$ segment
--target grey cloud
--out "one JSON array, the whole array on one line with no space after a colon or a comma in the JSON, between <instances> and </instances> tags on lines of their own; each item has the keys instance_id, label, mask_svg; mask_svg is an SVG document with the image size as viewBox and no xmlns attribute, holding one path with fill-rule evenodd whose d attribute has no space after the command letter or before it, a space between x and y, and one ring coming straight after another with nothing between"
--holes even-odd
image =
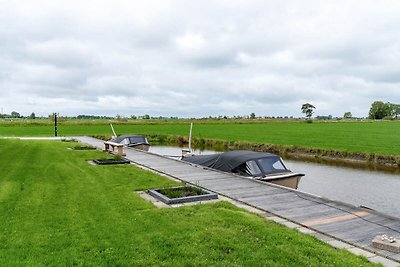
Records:
<instances>
[{"instance_id":1,"label":"grey cloud","mask_svg":"<svg viewBox=\"0 0 400 267\"><path fill-rule=\"evenodd\" d=\"M36 112L47 114L56 110L73 115L85 113L108 115L148 113L152 115L179 116L239 115L254 112L258 115L288 115L301 116L299 106L304 102L313 102L317 107L317 114L343 115L343 111L350 111L356 116L367 116L369 105L375 100L400 102L397 91L399 83L400 33L397 27L400 5L396 2L387 3L348 1L331 2L309 1L305 2L291 1L280 2L272 1L184 1L99 1L95 4L76 1L56 2L43 0L39 3L4 1L0 13L0 106L25 113ZM105 105L108 101L114 105Z\"/></svg>"}]
</instances>

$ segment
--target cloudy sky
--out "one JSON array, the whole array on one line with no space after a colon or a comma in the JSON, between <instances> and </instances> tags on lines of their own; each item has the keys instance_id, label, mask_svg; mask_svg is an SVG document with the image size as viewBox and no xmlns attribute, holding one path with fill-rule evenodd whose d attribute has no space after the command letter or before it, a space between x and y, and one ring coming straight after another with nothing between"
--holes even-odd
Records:
<instances>
[{"instance_id":1,"label":"cloudy sky","mask_svg":"<svg viewBox=\"0 0 400 267\"><path fill-rule=\"evenodd\" d=\"M269 1L265 0L187 1L150 0L130 1L61 1L18 1L0 0L0 106L5 114L15 110L26 116L32 112L44 116L56 111L63 115L93 114L100 115L139 115L193 117L216 115L247 115L253 112L261 116L302 116L300 109L302 103L309 102L317 106L316 115L342 116L348 110L355 116L367 116L370 105L376 99L400 104L400 1L340 1Z\"/></svg>"}]
</instances>

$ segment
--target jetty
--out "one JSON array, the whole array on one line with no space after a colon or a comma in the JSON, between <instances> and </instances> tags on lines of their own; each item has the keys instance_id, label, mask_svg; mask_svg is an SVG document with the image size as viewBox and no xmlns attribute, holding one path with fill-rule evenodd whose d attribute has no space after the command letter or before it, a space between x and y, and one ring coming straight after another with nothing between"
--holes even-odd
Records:
<instances>
[{"instance_id":1,"label":"jetty","mask_svg":"<svg viewBox=\"0 0 400 267\"><path fill-rule=\"evenodd\" d=\"M399 243L400 235L400 219L371 210L331 200L280 186L254 180L227 173L147 152L129 148L124 151L127 159L136 164L184 182L199 186L218 194L266 212L300 226L304 229L316 232L343 242L345 249L347 244L351 246L356 254L367 255L362 253L357 253L357 249L366 253L371 252L383 258L400 263L400 251L394 249L380 249L373 245L373 241L378 236L395 237ZM90 137L74 137L77 141L102 149L104 145L104 141Z\"/></svg>"}]
</instances>

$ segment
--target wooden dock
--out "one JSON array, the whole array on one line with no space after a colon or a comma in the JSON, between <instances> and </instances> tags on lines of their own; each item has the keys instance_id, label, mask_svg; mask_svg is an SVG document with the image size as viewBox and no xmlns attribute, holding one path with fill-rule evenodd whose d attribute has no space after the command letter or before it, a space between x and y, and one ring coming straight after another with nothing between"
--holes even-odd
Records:
<instances>
[{"instance_id":1,"label":"wooden dock","mask_svg":"<svg viewBox=\"0 0 400 267\"><path fill-rule=\"evenodd\" d=\"M182 181L200 186L217 193L273 214L295 223L353 245L375 253L400 263L400 253L394 253L372 247L372 240L378 235L384 234L400 239L400 220L377 212L322 198L298 191L225 173L154 154L133 149L125 149L126 157L134 163L178 179ZM77 137L76 139L83 143L102 149L103 141L89 137Z\"/></svg>"}]
</instances>

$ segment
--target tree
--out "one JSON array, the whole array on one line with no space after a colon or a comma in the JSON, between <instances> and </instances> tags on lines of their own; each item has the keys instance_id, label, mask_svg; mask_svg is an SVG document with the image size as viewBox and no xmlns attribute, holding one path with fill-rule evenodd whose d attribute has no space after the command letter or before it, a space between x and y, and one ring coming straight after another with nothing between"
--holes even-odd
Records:
<instances>
[{"instance_id":1,"label":"tree","mask_svg":"<svg viewBox=\"0 0 400 267\"><path fill-rule=\"evenodd\" d=\"M34 112L32 112L29 117L31 119L35 119L36 117Z\"/></svg>"},{"instance_id":2,"label":"tree","mask_svg":"<svg viewBox=\"0 0 400 267\"><path fill-rule=\"evenodd\" d=\"M143 119L150 119L150 116L148 114L144 114L146 115L143 115Z\"/></svg>"},{"instance_id":3,"label":"tree","mask_svg":"<svg viewBox=\"0 0 400 267\"><path fill-rule=\"evenodd\" d=\"M351 119L352 117L352 113L350 112L345 112L343 116L343 118L347 119Z\"/></svg>"},{"instance_id":4,"label":"tree","mask_svg":"<svg viewBox=\"0 0 400 267\"><path fill-rule=\"evenodd\" d=\"M250 114L250 119L255 119L256 116L254 112Z\"/></svg>"},{"instance_id":5,"label":"tree","mask_svg":"<svg viewBox=\"0 0 400 267\"><path fill-rule=\"evenodd\" d=\"M20 116L20 114L18 112L14 111L11 112L11 117L14 118L19 118Z\"/></svg>"},{"instance_id":6,"label":"tree","mask_svg":"<svg viewBox=\"0 0 400 267\"><path fill-rule=\"evenodd\" d=\"M390 103L385 103L381 101L376 101L372 103L371 106L369 113L369 118L372 119L382 119L388 116L390 116L392 115L392 111Z\"/></svg>"},{"instance_id":7,"label":"tree","mask_svg":"<svg viewBox=\"0 0 400 267\"><path fill-rule=\"evenodd\" d=\"M391 110L392 114L395 118L396 120L398 117L399 114L400 116L400 105L398 104L396 104L390 103Z\"/></svg>"},{"instance_id":8,"label":"tree","mask_svg":"<svg viewBox=\"0 0 400 267\"><path fill-rule=\"evenodd\" d=\"M301 108L303 114L304 113L305 113L308 120L310 120L312 115L313 115L315 107L314 105L313 107L313 105L309 103L304 103L306 104L303 104Z\"/></svg>"}]
</instances>

